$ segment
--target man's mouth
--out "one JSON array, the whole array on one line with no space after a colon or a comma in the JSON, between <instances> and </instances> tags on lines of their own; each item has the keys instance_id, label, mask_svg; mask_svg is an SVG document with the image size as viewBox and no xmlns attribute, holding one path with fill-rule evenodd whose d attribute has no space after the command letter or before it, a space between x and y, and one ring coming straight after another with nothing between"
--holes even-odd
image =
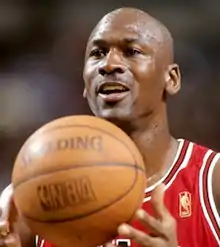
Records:
<instances>
[{"instance_id":1,"label":"man's mouth","mask_svg":"<svg viewBox=\"0 0 220 247\"><path fill-rule=\"evenodd\" d=\"M99 96L106 102L116 103L121 100L128 95L130 90L128 86L126 84L118 82L107 82L100 84L98 88L97 89L98 96Z\"/></svg>"},{"instance_id":2,"label":"man's mouth","mask_svg":"<svg viewBox=\"0 0 220 247\"><path fill-rule=\"evenodd\" d=\"M106 82L102 84L98 87L98 93L104 94L108 95L114 93L120 93L124 92L129 91L129 88L124 84L116 82Z\"/></svg>"}]
</instances>

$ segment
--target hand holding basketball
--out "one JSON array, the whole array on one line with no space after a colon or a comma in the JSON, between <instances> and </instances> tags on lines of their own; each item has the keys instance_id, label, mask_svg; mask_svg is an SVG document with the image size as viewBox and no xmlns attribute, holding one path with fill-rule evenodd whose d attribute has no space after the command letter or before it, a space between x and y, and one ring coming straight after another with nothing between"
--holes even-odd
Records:
<instances>
[{"instance_id":1,"label":"hand holding basketball","mask_svg":"<svg viewBox=\"0 0 220 247\"><path fill-rule=\"evenodd\" d=\"M13 190L11 185L10 185L4 189L0 196L0 247L21 247L21 243L18 232L16 231L15 227L17 216L17 210L14 204L13 199Z\"/></svg>"},{"instance_id":2,"label":"hand holding basketball","mask_svg":"<svg viewBox=\"0 0 220 247\"><path fill-rule=\"evenodd\" d=\"M55 120L45 125L34 133L26 142L21 149L16 159L13 171L12 179L15 203L20 213L32 231L57 246L66 247L72 246L79 247L92 247L101 245L117 236L117 228L122 222L130 223L136 210L142 205L146 184L145 167L142 157L132 140L120 129L108 121L90 116L71 116Z\"/></svg>"},{"instance_id":3,"label":"hand holding basketball","mask_svg":"<svg viewBox=\"0 0 220 247\"><path fill-rule=\"evenodd\" d=\"M141 209L136 212L136 219L140 221L142 225L146 227L146 229L150 230L151 234L149 235L145 233L134 228L127 224L123 224L119 226L118 230L120 235L137 243L141 247L178 247L176 232L176 222L165 206L163 201L164 195L164 185L159 185L152 193L151 203L156 216L156 218L150 215L145 211ZM107 247L114 247L110 244L108 244Z\"/></svg>"}]
</instances>

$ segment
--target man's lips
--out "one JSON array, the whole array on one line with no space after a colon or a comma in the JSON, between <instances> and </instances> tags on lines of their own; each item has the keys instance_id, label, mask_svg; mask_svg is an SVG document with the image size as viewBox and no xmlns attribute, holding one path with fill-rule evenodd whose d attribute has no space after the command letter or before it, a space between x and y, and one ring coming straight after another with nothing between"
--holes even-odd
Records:
<instances>
[{"instance_id":1,"label":"man's lips","mask_svg":"<svg viewBox=\"0 0 220 247\"><path fill-rule=\"evenodd\" d=\"M130 92L130 90L126 83L120 82L104 82L100 84L99 85L97 88L97 92L98 96L102 98L105 102L112 103L120 101L126 97Z\"/></svg>"}]
</instances>

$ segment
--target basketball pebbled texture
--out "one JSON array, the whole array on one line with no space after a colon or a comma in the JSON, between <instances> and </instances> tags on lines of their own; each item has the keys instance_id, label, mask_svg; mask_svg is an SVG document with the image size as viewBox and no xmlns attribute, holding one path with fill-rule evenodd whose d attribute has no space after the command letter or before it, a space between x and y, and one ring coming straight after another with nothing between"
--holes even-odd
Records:
<instances>
[{"instance_id":1,"label":"basketball pebbled texture","mask_svg":"<svg viewBox=\"0 0 220 247\"><path fill-rule=\"evenodd\" d=\"M109 122L95 117L87 116L71 116L52 121L35 132L26 142L21 149L16 159L12 176L15 203L25 220L33 231L61 247L78 246L95 246L103 243L115 235L117 227L120 223L129 222L142 203L146 182L144 164L141 156L135 145L127 135L121 130Z\"/></svg>"}]
</instances>

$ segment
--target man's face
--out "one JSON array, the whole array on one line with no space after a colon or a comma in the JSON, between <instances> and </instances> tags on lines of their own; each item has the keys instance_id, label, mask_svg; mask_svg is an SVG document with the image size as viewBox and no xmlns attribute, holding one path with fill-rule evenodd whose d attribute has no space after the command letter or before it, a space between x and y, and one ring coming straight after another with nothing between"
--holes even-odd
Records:
<instances>
[{"instance_id":1,"label":"man's face","mask_svg":"<svg viewBox=\"0 0 220 247\"><path fill-rule=\"evenodd\" d=\"M110 120L116 119L129 121L138 117L147 115L156 110L163 101L165 70L163 66L163 58L159 53L161 41L161 35L150 19L148 23L143 17L137 17L137 15L127 14L114 14L103 18L94 31L88 43L86 52L84 72L85 90L85 94L91 109L95 115Z\"/></svg>"}]
</instances>

